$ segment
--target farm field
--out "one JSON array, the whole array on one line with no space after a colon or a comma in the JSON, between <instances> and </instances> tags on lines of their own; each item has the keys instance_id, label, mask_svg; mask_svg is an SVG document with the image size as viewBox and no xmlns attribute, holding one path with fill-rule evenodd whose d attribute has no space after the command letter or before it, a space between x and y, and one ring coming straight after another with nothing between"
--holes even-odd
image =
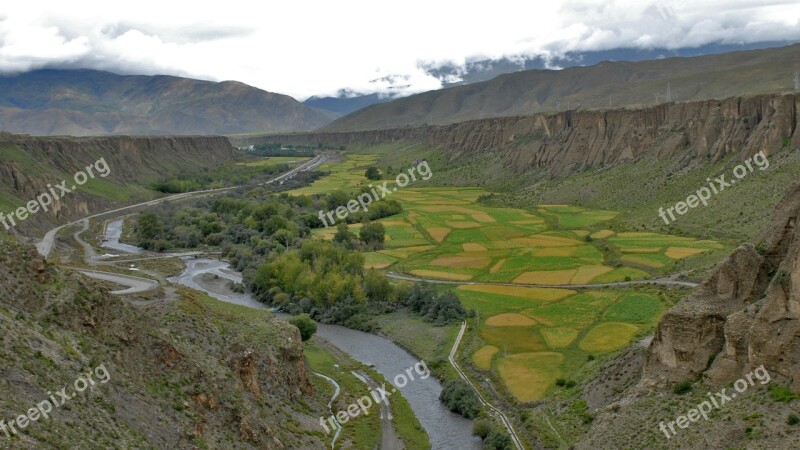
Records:
<instances>
[{"instance_id":1,"label":"farm field","mask_svg":"<svg viewBox=\"0 0 800 450\"><path fill-rule=\"evenodd\" d=\"M483 206L476 203L479 197L488 193L480 188L412 186L394 191L389 197L403 204L403 213L379 220L384 224L386 235L383 249L366 254L365 266L432 279L478 283L456 288L465 307L477 311L476 328L465 339L464 355L475 368L492 373L519 402L541 399L559 378L569 379L589 358L613 352L650 333L669 304L660 288L576 290L569 286L607 283L650 278L668 273L678 260L722 247L714 241L646 232L631 232L614 229L612 220L620 213L566 205L538 205L526 210L521 209ZM323 189L354 189L368 183L362 174L374 159L369 155L355 155L331 168L331 175L295 193L313 193ZM313 230L321 238L332 239L335 228ZM558 287L526 287L521 284L538 284ZM361 224L355 224L350 226L356 233ZM500 282L512 285L481 284Z\"/></svg>"},{"instance_id":2,"label":"farm field","mask_svg":"<svg viewBox=\"0 0 800 450\"><path fill-rule=\"evenodd\" d=\"M460 285L456 290L466 308L478 310L476 332L465 338L465 350L470 362L478 369L494 374L517 401L526 402L541 399L559 378L568 379L590 358L621 349L651 332L668 306L657 288L579 291L556 288L535 288L480 285Z\"/></svg>"},{"instance_id":3,"label":"farm field","mask_svg":"<svg viewBox=\"0 0 800 450\"><path fill-rule=\"evenodd\" d=\"M299 163L306 161L311 158L299 156L297 157L265 157L256 161L252 161L240 163L237 164L252 167L267 167L276 166L280 164L287 164L293 166Z\"/></svg>"}]
</instances>

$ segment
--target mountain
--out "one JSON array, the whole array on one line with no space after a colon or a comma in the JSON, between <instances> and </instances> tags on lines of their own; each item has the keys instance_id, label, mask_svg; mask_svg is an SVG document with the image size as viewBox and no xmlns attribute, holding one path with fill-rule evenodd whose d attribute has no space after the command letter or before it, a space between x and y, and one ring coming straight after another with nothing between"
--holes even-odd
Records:
<instances>
[{"instance_id":1,"label":"mountain","mask_svg":"<svg viewBox=\"0 0 800 450\"><path fill-rule=\"evenodd\" d=\"M682 57L633 62L604 62L590 67L576 67L560 70L529 70L503 75L487 81L428 92L369 107L339 119L327 126L325 130L354 130L377 129L428 124L444 124L486 117L522 115L571 109L604 108L609 106L653 104L665 102L669 91L672 101L702 100L748 94L772 93L793 89L794 64L800 61L800 44L780 48L744 51L694 57Z\"/></svg>"},{"instance_id":2,"label":"mountain","mask_svg":"<svg viewBox=\"0 0 800 450\"><path fill-rule=\"evenodd\" d=\"M392 97L382 96L376 94L349 96L344 95L337 97L321 97L313 96L303 102L305 105L341 114L348 114L374 104L384 103L392 100Z\"/></svg>"},{"instance_id":3,"label":"mountain","mask_svg":"<svg viewBox=\"0 0 800 450\"><path fill-rule=\"evenodd\" d=\"M643 49L637 48L619 48L608 50L580 52L569 52L561 56L546 57L540 56L531 57L527 56L507 57L496 59L476 59L467 61L464 65L446 64L431 64L423 66L426 72L440 80L444 88L491 80L498 76L525 70L563 68L594 65L606 61L636 61L660 59L671 57L687 57L707 55L738 51L780 47L793 43L785 41L764 41L750 44L730 44L714 43L691 48L668 49L664 48ZM350 90L339 90L335 97L312 97L303 102L307 105L334 112L348 114L371 105L390 101L399 97L395 95L366 94L360 95Z\"/></svg>"},{"instance_id":4,"label":"mountain","mask_svg":"<svg viewBox=\"0 0 800 450\"><path fill-rule=\"evenodd\" d=\"M325 125L337 115L307 106L288 96L272 93L235 81L211 82L171 76L120 75L108 72L89 70L66 70L44 69L16 75L0 76L0 130L39 135L100 135L119 134L150 135L225 134L313 129Z\"/></svg>"}]
</instances>

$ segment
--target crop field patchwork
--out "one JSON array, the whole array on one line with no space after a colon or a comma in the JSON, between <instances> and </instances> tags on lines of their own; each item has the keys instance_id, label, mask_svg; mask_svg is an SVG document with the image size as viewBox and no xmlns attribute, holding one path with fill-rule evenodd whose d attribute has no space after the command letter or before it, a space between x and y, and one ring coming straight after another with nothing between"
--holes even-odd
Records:
<instances>
[{"instance_id":1,"label":"crop field patchwork","mask_svg":"<svg viewBox=\"0 0 800 450\"><path fill-rule=\"evenodd\" d=\"M615 230L611 222L619 213L566 205L537 205L528 210L485 206L475 203L487 191L477 188L419 187L414 185L395 191L390 197L402 203L403 210L400 214L382 219L386 234L385 248L366 254L366 267L393 271L436 280L479 282L457 287L465 308L477 311L477 328L471 331L474 345L469 358L476 368L495 373L511 394L521 401L540 399L561 375L568 376L580 368L590 355L601 355L621 349L652 330L667 306L657 294L631 288L583 290L568 289L572 285L588 285L650 278L670 271L676 261L722 247L715 242L683 236ZM376 160L371 155L350 155L346 160L332 166L331 175L293 193L305 194L336 189L352 190L368 184L363 171ZM313 232L329 240L333 235L333 228ZM522 285L555 285L551 288ZM350 225L355 230L362 225Z\"/></svg>"}]
</instances>

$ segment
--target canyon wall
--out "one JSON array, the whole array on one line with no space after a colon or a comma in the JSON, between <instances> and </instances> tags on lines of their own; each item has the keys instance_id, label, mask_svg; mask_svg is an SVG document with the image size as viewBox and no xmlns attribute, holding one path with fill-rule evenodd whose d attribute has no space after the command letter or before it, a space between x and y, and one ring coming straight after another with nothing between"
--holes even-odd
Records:
<instances>
[{"instance_id":1,"label":"canyon wall","mask_svg":"<svg viewBox=\"0 0 800 450\"><path fill-rule=\"evenodd\" d=\"M96 176L97 181L54 201L49 211L39 212L25 221L18 229L24 232L31 227L40 227L71 220L116 205L120 205L147 198L153 194L138 187L183 171L192 172L201 171L242 157L242 153L236 150L225 137L216 136L176 137L133 137L123 136L86 138L64 137L38 137L0 133L0 210L7 213L48 191L48 184L55 185L67 179L67 188L73 184L72 176L103 157L110 171L107 177Z\"/></svg>"},{"instance_id":2,"label":"canyon wall","mask_svg":"<svg viewBox=\"0 0 800 450\"><path fill-rule=\"evenodd\" d=\"M444 152L450 161L481 152L496 151L502 154L507 165L519 172L540 168L555 178L588 168L613 166L644 156L663 158L684 154L687 164L713 162L733 152L747 158L763 149L769 156L785 145L800 146L797 111L800 94L793 93L662 104L649 107L567 111L558 113L475 120L440 126L411 127L368 131L291 133L237 139L238 144L273 142L315 145L364 145L401 141L423 144Z\"/></svg>"}]
</instances>

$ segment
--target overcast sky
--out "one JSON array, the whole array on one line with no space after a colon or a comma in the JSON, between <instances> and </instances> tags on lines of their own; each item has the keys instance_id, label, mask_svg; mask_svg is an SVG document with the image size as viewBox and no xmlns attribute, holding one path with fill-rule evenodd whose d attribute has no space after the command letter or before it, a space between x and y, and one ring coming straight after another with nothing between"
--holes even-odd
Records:
<instances>
[{"instance_id":1,"label":"overcast sky","mask_svg":"<svg viewBox=\"0 0 800 450\"><path fill-rule=\"evenodd\" d=\"M103 69L122 73L179 75L211 80L237 80L273 92L287 93L301 100L311 95L333 94L343 87L362 93L387 92L394 84L409 93L437 89L441 82L425 73L421 66L439 63L463 64L466 60L521 55L555 55L570 51L603 50L624 47L675 49L717 42L736 43L800 39L800 3L796 0L757 1L694 0L690 1L493 0L476 4L461 1L407 0L390 2L333 0L317 1L292 0L283 2L226 0L212 2L134 1L54 1L6 0L0 7L0 72L20 72L42 67L74 67Z\"/></svg>"}]
</instances>

